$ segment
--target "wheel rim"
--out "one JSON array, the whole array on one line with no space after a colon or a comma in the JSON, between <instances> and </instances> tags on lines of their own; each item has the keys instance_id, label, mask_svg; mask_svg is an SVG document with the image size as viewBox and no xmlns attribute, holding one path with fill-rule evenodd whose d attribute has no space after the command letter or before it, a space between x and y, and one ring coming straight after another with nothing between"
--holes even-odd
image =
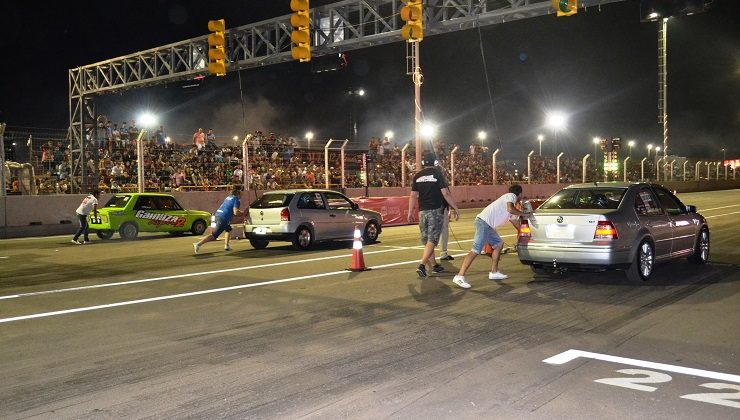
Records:
<instances>
[{"instance_id":1,"label":"wheel rim","mask_svg":"<svg viewBox=\"0 0 740 420\"><path fill-rule=\"evenodd\" d=\"M134 226L130 225L126 225L124 228L124 233L126 238L133 238L136 234L136 230Z\"/></svg>"},{"instance_id":2,"label":"wheel rim","mask_svg":"<svg viewBox=\"0 0 740 420\"><path fill-rule=\"evenodd\" d=\"M366 240L370 241L374 241L377 238L378 234L377 227L374 223L370 223L367 228L366 231Z\"/></svg>"},{"instance_id":3,"label":"wheel rim","mask_svg":"<svg viewBox=\"0 0 740 420\"><path fill-rule=\"evenodd\" d=\"M298 234L298 242L301 247L306 247L310 245L311 241L311 234L309 230L307 229L302 229Z\"/></svg>"},{"instance_id":4,"label":"wheel rim","mask_svg":"<svg viewBox=\"0 0 740 420\"><path fill-rule=\"evenodd\" d=\"M706 261L708 259L709 249L709 241L708 234L706 231L702 231L699 242L700 253L700 257L702 261Z\"/></svg>"},{"instance_id":5,"label":"wheel rim","mask_svg":"<svg viewBox=\"0 0 740 420\"><path fill-rule=\"evenodd\" d=\"M653 255L651 246L645 241L640 247L640 253L639 257L640 265L640 271L643 278L649 277L652 271L653 267Z\"/></svg>"}]
</instances>

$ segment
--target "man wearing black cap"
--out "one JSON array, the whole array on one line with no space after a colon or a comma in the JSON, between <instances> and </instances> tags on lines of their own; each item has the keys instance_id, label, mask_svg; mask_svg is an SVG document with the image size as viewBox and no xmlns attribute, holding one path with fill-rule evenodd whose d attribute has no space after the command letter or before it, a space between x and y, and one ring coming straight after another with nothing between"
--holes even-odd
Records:
<instances>
[{"instance_id":1,"label":"man wearing black cap","mask_svg":"<svg viewBox=\"0 0 740 420\"><path fill-rule=\"evenodd\" d=\"M422 158L423 169L415 174L412 185L412 190L409 200L408 222L413 224L415 211L418 203L419 211L419 226L421 234L421 241L425 248L417 272L421 279L427 276L427 265L431 268L433 273L442 273L445 269L435 261L434 252L440 237L444 217L446 217L445 210L445 200L453 213L456 221L459 217L459 211L443 177L438 169L434 168L435 157L433 153L427 151Z\"/></svg>"}]
</instances>

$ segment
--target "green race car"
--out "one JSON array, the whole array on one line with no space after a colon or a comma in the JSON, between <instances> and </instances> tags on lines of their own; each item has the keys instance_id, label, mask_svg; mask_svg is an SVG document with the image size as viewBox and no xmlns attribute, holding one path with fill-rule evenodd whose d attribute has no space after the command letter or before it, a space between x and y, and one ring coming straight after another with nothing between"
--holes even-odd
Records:
<instances>
[{"instance_id":1,"label":"green race car","mask_svg":"<svg viewBox=\"0 0 740 420\"><path fill-rule=\"evenodd\" d=\"M98 237L102 239L110 239L117 230L123 240L135 239L139 232L166 232L174 235L189 231L195 235L202 235L206 230L211 218L210 212L191 210L185 210L172 195L157 193L120 193L115 195L103 206L99 206L97 219L92 212L88 215L89 229L96 232Z\"/></svg>"}]
</instances>

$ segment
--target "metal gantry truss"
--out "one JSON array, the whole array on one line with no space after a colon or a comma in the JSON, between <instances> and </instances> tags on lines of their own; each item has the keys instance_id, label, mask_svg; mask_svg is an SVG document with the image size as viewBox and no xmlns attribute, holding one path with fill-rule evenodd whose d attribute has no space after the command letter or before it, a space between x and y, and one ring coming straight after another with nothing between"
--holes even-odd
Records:
<instances>
[{"instance_id":1,"label":"metal gantry truss","mask_svg":"<svg viewBox=\"0 0 740 420\"><path fill-rule=\"evenodd\" d=\"M69 70L69 120L71 147L76 157L83 155L86 132L96 124L94 96L208 75L208 48L207 35L194 38L75 68ZM312 38L311 52L314 57L401 41L400 28L404 25L398 14L404 3L400 0L345 0L312 9L310 14ZM424 5L424 36L428 36L554 13L549 0L425 0ZM279 17L228 29L226 33L227 72L291 61L290 14ZM579 7L587 7L617 2L625 0L580 0ZM73 179L84 175L83 159L74 159L72 171ZM288 0L284 0L288 11Z\"/></svg>"}]
</instances>

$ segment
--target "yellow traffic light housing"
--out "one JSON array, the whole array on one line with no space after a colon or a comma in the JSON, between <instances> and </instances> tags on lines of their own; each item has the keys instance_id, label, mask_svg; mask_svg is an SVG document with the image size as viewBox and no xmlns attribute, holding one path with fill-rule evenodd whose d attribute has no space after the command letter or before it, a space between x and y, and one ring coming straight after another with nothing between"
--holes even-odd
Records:
<instances>
[{"instance_id":1,"label":"yellow traffic light housing","mask_svg":"<svg viewBox=\"0 0 740 420\"><path fill-rule=\"evenodd\" d=\"M406 2L406 6L402 7L400 11L400 18L407 23L401 28L401 34L403 38L409 42L417 42L423 40L423 17L422 0L410 0Z\"/></svg>"},{"instance_id":2,"label":"yellow traffic light housing","mask_svg":"<svg viewBox=\"0 0 740 420\"><path fill-rule=\"evenodd\" d=\"M208 36L209 52L209 63L208 68L209 72L218 76L225 76L226 72L225 34L225 21L222 19L218 20L210 20L208 23L208 30L213 33Z\"/></svg>"},{"instance_id":3,"label":"yellow traffic light housing","mask_svg":"<svg viewBox=\"0 0 740 420\"><path fill-rule=\"evenodd\" d=\"M310 27L309 4L309 0L291 0L290 7L293 12L290 19L293 28L291 35L292 46L291 51L293 59L302 62L307 62L311 60L311 55L310 44L311 38Z\"/></svg>"},{"instance_id":4,"label":"yellow traffic light housing","mask_svg":"<svg viewBox=\"0 0 740 420\"><path fill-rule=\"evenodd\" d=\"M569 16L577 14L578 6L578 0L552 0L552 6L556 11L558 17L563 16Z\"/></svg>"}]
</instances>

